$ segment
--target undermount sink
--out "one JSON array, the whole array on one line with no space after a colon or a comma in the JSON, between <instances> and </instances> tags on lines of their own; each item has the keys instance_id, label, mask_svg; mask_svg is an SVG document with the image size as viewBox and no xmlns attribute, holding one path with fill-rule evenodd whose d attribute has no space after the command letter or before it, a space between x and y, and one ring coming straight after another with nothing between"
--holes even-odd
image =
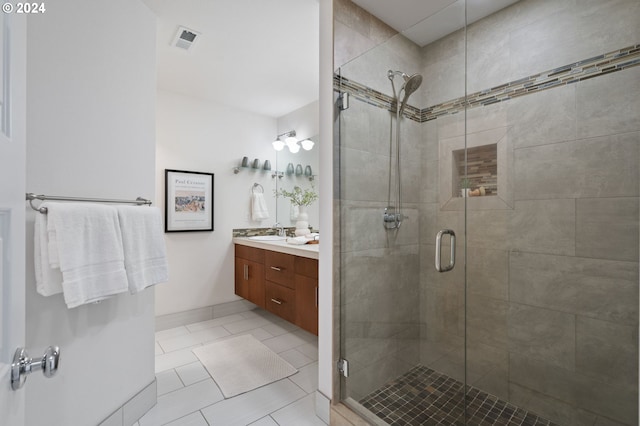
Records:
<instances>
[{"instance_id":1,"label":"undermount sink","mask_svg":"<svg viewBox=\"0 0 640 426\"><path fill-rule=\"evenodd\" d=\"M251 240L262 241L281 241L286 239L286 237L284 236L270 235L265 235L261 236L252 236L247 238Z\"/></svg>"}]
</instances>

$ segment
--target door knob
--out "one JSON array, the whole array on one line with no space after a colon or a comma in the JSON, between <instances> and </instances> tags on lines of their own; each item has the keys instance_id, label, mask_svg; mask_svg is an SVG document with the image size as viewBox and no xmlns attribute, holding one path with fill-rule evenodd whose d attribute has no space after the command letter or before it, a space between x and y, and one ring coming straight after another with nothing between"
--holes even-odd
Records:
<instances>
[{"instance_id":1,"label":"door knob","mask_svg":"<svg viewBox=\"0 0 640 426\"><path fill-rule=\"evenodd\" d=\"M59 367L60 353L59 347L55 346L49 346L45 351L42 357L37 359L29 358L27 351L23 348L18 348L15 353L11 369L11 385L13 390L19 390L24 384L28 374L41 369L45 377L49 378L55 375Z\"/></svg>"}]
</instances>

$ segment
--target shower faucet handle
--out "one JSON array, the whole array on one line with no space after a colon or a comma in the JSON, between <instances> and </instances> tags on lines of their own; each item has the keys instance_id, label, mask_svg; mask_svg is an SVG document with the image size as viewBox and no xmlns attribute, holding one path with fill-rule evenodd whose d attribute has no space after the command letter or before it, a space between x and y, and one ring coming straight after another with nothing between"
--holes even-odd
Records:
<instances>
[{"instance_id":1,"label":"shower faucet handle","mask_svg":"<svg viewBox=\"0 0 640 426\"><path fill-rule=\"evenodd\" d=\"M399 228L403 220L410 218L402 213L395 213L395 209L394 206L389 206L385 208L383 216L383 225L385 229L394 229Z\"/></svg>"}]
</instances>

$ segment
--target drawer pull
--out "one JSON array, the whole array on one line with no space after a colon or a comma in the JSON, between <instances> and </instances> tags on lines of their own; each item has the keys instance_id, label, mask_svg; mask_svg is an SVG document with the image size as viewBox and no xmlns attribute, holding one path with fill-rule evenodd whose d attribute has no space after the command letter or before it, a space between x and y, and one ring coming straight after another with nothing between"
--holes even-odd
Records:
<instances>
[{"instance_id":1,"label":"drawer pull","mask_svg":"<svg viewBox=\"0 0 640 426\"><path fill-rule=\"evenodd\" d=\"M283 304L281 303L283 302L277 299L271 298L271 301L279 305Z\"/></svg>"},{"instance_id":2,"label":"drawer pull","mask_svg":"<svg viewBox=\"0 0 640 426\"><path fill-rule=\"evenodd\" d=\"M273 266L269 267L273 270L277 271L281 271L283 270L279 267Z\"/></svg>"}]
</instances>

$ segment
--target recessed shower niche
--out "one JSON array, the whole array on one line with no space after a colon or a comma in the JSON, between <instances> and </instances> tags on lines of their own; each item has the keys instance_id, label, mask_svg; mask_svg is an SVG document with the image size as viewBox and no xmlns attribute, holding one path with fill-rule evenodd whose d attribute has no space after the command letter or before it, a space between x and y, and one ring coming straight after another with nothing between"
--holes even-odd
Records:
<instances>
[{"instance_id":1,"label":"recessed shower niche","mask_svg":"<svg viewBox=\"0 0 640 426\"><path fill-rule=\"evenodd\" d=\"M489 144L487 145L470 148L466 150L466 158L464 149L453 151L453 191L452 196L464 196L465 190L469 196L496 196L498 192L497 171L498 171L497 152L497 144ZM465 160L466 162L466 178L465 175Z\"/></svg>"},{"instance_id":2,"label":"recessed shower niche","mask_svg":"<svg viewBox=\"0 0 640 426\"><path fill-rule=\"evenodd\" d=\"M465 137L461 136L439 140L440 159L439 164L441 180L439 185L440 201L440 209L445 210L464 210L465 201L473 208L482 210L499 209L511 209L513 202L511 172L513 168L513 153L508 142L508 127L499 127L479 132L468 134L465 142ZM470 195L464 197L462 189L469 188Z\"/></svg>"}]
</instances>

